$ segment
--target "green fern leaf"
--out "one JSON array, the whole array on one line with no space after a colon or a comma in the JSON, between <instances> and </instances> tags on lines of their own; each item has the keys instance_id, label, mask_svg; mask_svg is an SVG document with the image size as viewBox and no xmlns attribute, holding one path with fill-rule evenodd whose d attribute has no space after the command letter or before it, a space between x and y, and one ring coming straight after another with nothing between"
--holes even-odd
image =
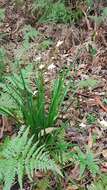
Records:
<instances>
[{"instance_id":1,"label":"green fern leaf","mask_svg":"<svg viewBox=\"0 0 107 190\"><path fill-rule=\"evenodd\" d=\"M12 139L3 147L1 152L0 155L0 178L4 183L4 190L10 190L11 187L13 182L14 182L16 175L18 178L18 180L20 187L21 190L23 189L23 178L26 173L31 182L32 180L34 172L35 171L40 170L44 172L46 172L49 170L62 176L61 172L57 165L56 165L54 161L49 158L48 152L45 151L45 146L43 145L39 147L38 148L39 144L37 141L34 145L33 142L33 135L29 140L28 136L29 132L29 128L26 128L28 129L24 131L24 129L19 131L19 133L16 137Z\"/></svg>"},{"instance_id":2,"label":"green fern leaf","mask_svg":"<svg viewBox=\"0 0 107 190\"><path fill-rule=\"evenodd\" d=\"M18 163L17 169L18 179L18 180L20 187L21 190L23 189L23 183L24 169L24 160L22 159L20 159Z\"/></svg>"}]
</instances>

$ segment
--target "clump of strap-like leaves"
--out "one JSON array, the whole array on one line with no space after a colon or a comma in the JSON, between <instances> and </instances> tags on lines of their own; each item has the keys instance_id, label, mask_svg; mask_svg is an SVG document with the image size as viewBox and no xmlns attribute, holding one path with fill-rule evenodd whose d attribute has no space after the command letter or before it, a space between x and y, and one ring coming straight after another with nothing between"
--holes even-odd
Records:
<instances>
[{"instance_id":1,"label":"clump of strap-like leaves","mask_svg":"<svg viewBox=\"0 0 107 190\"><path fill-rule=\"evenodd\" d=\"M28 84L32 81L29 82L25 79L23 74L21 70L20 75L21 76L15 75L14 75L9 79L9 83L7 86L6 92L10 97L16 105L16 111L15 113L15 109L11 109L10 107L6 106L0 106L0 112L14 118L16 121L20 123L20 119L27 126L29 126L32 135L35 135L35 141L39 141L41 136L42 137L41 139L45 141L47 134L51 129L52 132L54 127L55 127L62 103L67 92L68 86L65 85L65 75L62 73L55 81L53 85L51 96L51 98L48 111L46 111L45 89L44 80L42 75L40 72L36 78L35 83L36 90L35 93L33 92L30 84ZM19 111L20 112L20 116L18 116Z\"/></svg>"}]
</instances>

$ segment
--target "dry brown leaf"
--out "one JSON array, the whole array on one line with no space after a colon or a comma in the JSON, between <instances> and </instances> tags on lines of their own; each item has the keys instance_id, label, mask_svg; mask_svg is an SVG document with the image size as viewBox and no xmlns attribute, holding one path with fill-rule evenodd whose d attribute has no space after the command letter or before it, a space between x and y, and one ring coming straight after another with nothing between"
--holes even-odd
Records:
<instances>
[{"instance_id":1,"label":"dry brown leaf","mask_svg":"<svg viewBox=\"0 0 107 190\"><path fill-rule=\"evenodd\" d=\"M101 169L102 172L107 173L107 162L106 162L102 164Z\"/></svg>"},{"instance_id":2,"label":"dry brown leaf","mask_svg":"<svg viewBox=\"0 0 107 190\"><path fill-rule=\"evenodd\" d=\"M42 179L43 178L45 174L43 172L39 171L35 172L34 173L34 178L37 178Z\"/></svg>"},{"instance_id":3,"label":"dry brown leaf","mask_svg":"<svg viewBox=\"0 0 107 190\"><path fill-rule=\"evenodd\" d=\"M50 128L46 128L45 131L46 134L49 134L58 129L54 127L48 127ZM44 134L44 130L41 130L40 134L39 135L43 136Z\"/></svg>"},{"instance_id":4,"label":"dry brown leaf","mask_svg":"<svg viewBox=\"0 0 107 190\"><path fill-rule=\"evenodd\" d=\"M92 132L93 131L89 130L88 143L88 147L91 149L93 145L93 141Z\"/></svg>"},{"instance_id":5,"label":"dry brown leaf","mask_svg":"<svg viewBox=\"0 0 107 190\"><path fill-rule=\"evenodd\" d=\"M101 98L97 96L96 98L95 96L95 101L97 105L99 105L106 113L107 111L107 107L104 106L100 99Z\"/></svg>"},{"instance_id":6,"label":"dry brown leaf","mask_svg":"<svg viewBox=\"0 0 107 190\"><path fill-rule=\"evenodd\" d=\"M70 186L70 185L65 189L68 190L77 190L79 188L75 186Z\"/></svg>"},{"instance_id":7,"label":"dry brown leaf","mask_svg":"<svg viewBox=\"0 0 107 190\"><path fill-rule=\"evenodd\" d=\"M105 149L102 151L102 155L105 156L103 157L107 159L107 149Z\"/></svg>"},{"instance_id":8,"label":"dry brown leaf","mask_svg":"<svg viewBox=\"0 0 107 190\"><path fill-rule=\"evenodd\" d=\"M72 179L78 179L80 174L79 166L78 165L74 165L76 166L71 170L70 175Z\"/></svg>"}]
</instances>

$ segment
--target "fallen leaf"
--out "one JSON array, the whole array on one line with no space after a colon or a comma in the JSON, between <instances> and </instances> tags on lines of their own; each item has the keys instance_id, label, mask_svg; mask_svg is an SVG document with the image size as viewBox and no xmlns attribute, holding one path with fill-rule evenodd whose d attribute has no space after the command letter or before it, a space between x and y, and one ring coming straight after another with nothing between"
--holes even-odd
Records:
<instances>
[{"instance_id":1,"label":"fallen leaf","mask_svg":"<svg viewBox=\"0 0 107 190\"><path fill-rule=\"evenodd\" d=\"M38 171L34 173L34 177L40 178L39 179L44 177L44 173L39 171Z\"/></svg>"},{"instance_id":2,"label":"fallen leaf","mask_svg":"<svg viewBox=\"0 0 107 190\"><path fill-rule=\"evenodd\" d=\"M92 132L93 131L89 130L88 143L88 147L91 149L93 145L93 141Z\"/></svg>"},{"instance_id":3,"label":"fallen leaf","mask_svg":"<svg viewBox=\"0 0 107 190\"><path fill-rule=\"evenodd\" d=\"M103 157L107 159L107 149L105 149L102 151L102 155L105 156Z\"/></svg>"},{"instance_id":4,"label":"fallen leaf","mask_svg":"<svg viewBox=\"0 0 107 190\"><path fill-rule=\"evenodd\" d=\"M97 96L96 98L95 96L95 101L97 105L99 105L106 113L107 111L107 107L104 106L100 99L101 98Z\"/></svg>"},{"instance_id":5,"label":"fallen leaf","mask_svg":"<svg viewBox=\"0 0 107 190\"><path fill-rule=\"evenodd\" d=\"M54 131L58 129L54 127L48 127L50 128L46 128L45 131L46 134L52 133ZM41 130L40 134L38 135L43 136L44 134L44 130Z\"/></svg>"},{"instance_id":6,"label":"fallen leaf","mask_svg":"<svg viewBox=\"0 0 107 190\"><path fill-rule=\"evenodd\" d=\"M80 174L80 170L78 165L74 165L76 166L71 170L70 175L72 179L78 179Z\"/></svg>"},{"instance_id":7,"label":"fallen leaf","mask_svg":"<svg viewBox=\"0 0 107 190\"><path fill-rule=\"evenodd\" d=\"M75 186L69 186L65 189L68 190L76 190L79 189Z\"/></svg>"},{"instance_id":8,"label":"fallen leaf","mask_svg":"<svg viewBox=\"0 0 107 190\"><path fill-rule=\"evenodd\" d=\"M101 171L105 173L107 173L107 162L106 162L102 164L101 167Z\"/></svg>"}]
</instances>

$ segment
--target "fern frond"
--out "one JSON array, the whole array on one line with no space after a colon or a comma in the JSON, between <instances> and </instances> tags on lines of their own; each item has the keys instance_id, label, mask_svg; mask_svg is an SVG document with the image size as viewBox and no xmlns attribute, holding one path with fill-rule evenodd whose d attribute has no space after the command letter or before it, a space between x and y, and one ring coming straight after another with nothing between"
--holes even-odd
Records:
<instances>
[{"instance_id":1,"label":"fern frond","mask_svg":"<svg viewBox=\"0 0 107 190\"><path fill-rule=\"evenodd\" d=\"M1 159L0 162L0 175L2 176L1 180L3 180L4 184L4 188L2 189L6 190L10 190L12 184L15 178L16 167L15 167L17 163L17 160L15 159L11 159L9 160L5 159Z\"/></svg>"},{"instance_id":2,"label":"fern frond","mask_svg":"<svg viewBox=\"0 0 107 190\"><path fill-rule=\"evenodd\" d=\"M88 188L88 190L107 190L107 175L106 174L102 174L100 177L100 179L95 182L92 183Z\"/></svg>"},{"instance_id":3,"label":"fern frond","mask_svg":"<svg viewBox=\"0 0 107 190\"><path fill-rule=\"evenodd\" d=\"M24 170L24 160L23 159L19 159L17 166L17 169L18 181L21 189L23 189L23 185L22 187L23 182Z\"/></svg>"},{"instance_id":4,"label":"fern frond","mask_svg":"<svg viewBox=\"0 0 107 190\"><path fill-rule=\"evenodd\" d=\"M45 146L43 145L39 147L38 148L38 143L37 141L34 145L33 142L33 135L30 139L28 138L29 130L28 128L26 131L20 131L16 138L11 139L7 145L8 146L4 148L0 154L0 178L4 183L4 190L10 190L12 183L13 183L16 176L18 177L18 181L20 186L20 189L22 190L23 186L23 178L26 173L31 181L32 181L32 176L33 178L34 171L40 170L44 172L46 172L49 170L62 176L61 172L59 168L55 163L54 161L49 158L48 152L45 151Z\"/></svg>"}]
</instances>

